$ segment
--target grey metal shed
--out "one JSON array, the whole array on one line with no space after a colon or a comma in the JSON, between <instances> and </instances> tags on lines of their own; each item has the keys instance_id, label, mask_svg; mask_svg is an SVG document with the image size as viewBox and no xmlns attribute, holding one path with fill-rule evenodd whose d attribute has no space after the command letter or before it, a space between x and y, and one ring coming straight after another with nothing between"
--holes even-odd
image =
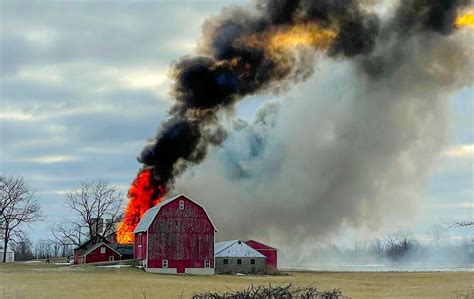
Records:
<instances>
[{"instance_id":1,"label":"grey metal shed","mask_svg":"<svg viewBox=\"0 0 474 299\"><path fill-rule=\"evenodd\" d=\"M240 240L232 240L230 241L220 242L215 244L215 268L217 273L233 273L256 274L261 274L265 272L266 268L265 261L266 257Z\"/></svg>"}]
</instances>

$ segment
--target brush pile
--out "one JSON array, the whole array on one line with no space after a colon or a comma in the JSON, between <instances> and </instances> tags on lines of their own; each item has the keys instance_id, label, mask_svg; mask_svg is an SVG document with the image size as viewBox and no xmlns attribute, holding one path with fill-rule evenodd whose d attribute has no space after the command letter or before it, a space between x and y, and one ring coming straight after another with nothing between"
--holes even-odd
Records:
<instances>
[{"instance_id":1,"label":"brush pile","mask_svg":"<svg viewBox=\"0 0 474 299\"><path fill-rule=\"evenodd\" d=\"M346 298L338 288L331 291L320 291L315 287L296 287L291 284L283 286L262 285L256 286L252 284L245 289L236 291L231 291L219 293L220 292L207 292L195 293L192 298L195 299L291 299L339 299Z\"/></svg>"}]
</instances>

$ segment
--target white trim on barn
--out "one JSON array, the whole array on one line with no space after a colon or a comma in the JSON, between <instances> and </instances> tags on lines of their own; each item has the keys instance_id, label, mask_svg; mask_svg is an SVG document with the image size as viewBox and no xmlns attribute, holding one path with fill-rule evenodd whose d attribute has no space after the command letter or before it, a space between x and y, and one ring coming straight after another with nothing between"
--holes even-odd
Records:
<instances>
[{"instance_id":1,"label":"white trim on barn","mask_svg":"<svg viewBox=\"0 0 474 299\"><path fill-rule=\"evenodd\" d=\"M201 275L214 275L215 273L215 269L213 268L185 268L185 270L184 274ZM177 269L178 268L148 268L144 267L146 272L164 274L178 274Z\"/></svg>"},{"instance_id":2,"label":"white trim on barn","mask_svg":"<svg viewBox=\"0 0 474 299\"><path fill-rule=\"evenodd\" d=\"M177 274L177 268L145 268L145 271L148 272L152 273L167 274Z\"/></svg>"},{"instance_id":3,"label":"white trim on barn","mask_svg":"<svg viewBox=\"0 0 474 299\"><path fill-rule=\"evenodd\" d=\"M203 209L207 217L211 223L215 231L218 232L218 231L212 220L209 215L205 208L200 204L183 194L167 199L163 201L159 204L153 207L146 211L142 218L134 230L134 234L141 232L148 231L149 227L154 220L158 214L161 208L162 207L172 202L182 196L188 200L194 203Z\"/></svg>"},{"instance_id":4,"label":"white trim on barn","mask_svg":"<svg viewBox=\"0 0 474 299\"><path fill-rule=\"evenodd\" d=\"M147 261L148 263L148 258L149 242L149 234L150 236L148 229L146 231L146 252L145 259L142 266L146 269L148 264Z\"/></svg>"}]
</instances>

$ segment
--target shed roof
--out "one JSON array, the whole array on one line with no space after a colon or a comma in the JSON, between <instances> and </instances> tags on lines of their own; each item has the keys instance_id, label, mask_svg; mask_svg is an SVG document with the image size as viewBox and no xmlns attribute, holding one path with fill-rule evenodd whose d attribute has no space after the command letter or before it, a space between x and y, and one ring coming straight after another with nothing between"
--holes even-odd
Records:
<instances>
[{"instance_id":1,"label":"shed roof","mask_svg":"<svg viewBox=\"0 0 474 299\"><path fill-rule=\"evenodd\" d=\"M212 220L204 207L195 201L183 194L180 194L180 195L167 199L163 201L159 204L153 207L146 211L142 218L136 227L133 233L137 233L147 231L149 227L162 207L168 204L181 197L184 197L202 208L206 214L207 217L211 223L213 227L216 232L218 231Z\"/></svg>"},{"instance_id":2,"label":"shed roof","mask_svg":"<svg viewBox=\"0 0 474 299\"><path fill-rule=\"evenodd\" d=\"M99 242L101 243L98 243L93 246L88 250L81 254L80 256L85 256L87 255L99 247L103 245L108 247L115 252L121 256L121 255L118 251L113 248L108 244L104 242Z\"/></svg>"},{"instance_id":3,"label":"shed roof","mask_svg":"<svg viewBox=\"0 0 474 299\"><path fill-rule=\"evenodd\" d=\"M219 242L215 244L215 257L249 257L262 258L266 258L265 256L249 246L244 242L240 240L231 240L229 241Z\"/></svg>"}]
</instances>

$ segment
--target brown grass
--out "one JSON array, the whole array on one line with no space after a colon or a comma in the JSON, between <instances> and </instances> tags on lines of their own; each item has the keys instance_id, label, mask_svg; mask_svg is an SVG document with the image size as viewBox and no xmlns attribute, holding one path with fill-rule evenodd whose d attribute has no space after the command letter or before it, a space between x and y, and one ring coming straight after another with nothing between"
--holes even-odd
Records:
<instances>
[{"instance_id":1,"label":"brown grass","mask_svg":"<svg viewBox=\"0 0 474 299\"><path fill-rule=\"evenodd\" d=\"M35 263L31 264L19 263L12 264L0 264L0 298L181 298L188 298L196 291L237 289L244 288L251 284L268 284L281 285L291 283L298 286L316 286L322 290L338 288L342 290L343 294L355 298L474 298L473 273L469 272L461 272L451 273L447 272L417 273L395 272L389 273L345 272L291 272L286 276L244 276L222 275L210 276L166 275L150 274L135 268L109 269L99 268L92 266L62 266L51 264ZM461 297L467 295L472 297Z\"/></svg>"}]
</instances>

